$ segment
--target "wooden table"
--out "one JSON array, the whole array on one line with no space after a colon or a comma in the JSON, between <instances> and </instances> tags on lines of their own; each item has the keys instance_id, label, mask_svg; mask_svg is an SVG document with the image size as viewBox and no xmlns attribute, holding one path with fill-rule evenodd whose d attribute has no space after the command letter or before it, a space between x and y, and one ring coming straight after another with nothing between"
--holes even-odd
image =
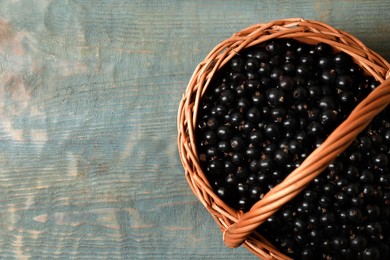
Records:
<instances>
[{"instance_id":1,"label":"wooden table","mask_svg":"<svg viewBox=\"0 0 390 260\"><path fill-rule=\"evenodd\" d=\"M0 2L0 259L50 259L54 258L95 259L255 259L245 248L229 249L224 246L219 229L188 188L177 152L176 135L176 115L180 100L195 67L215 45L235 32L251 24L289 17L317 19L354 34L368 46L390 60L390 4L389 0L369 1L302 1L159 1L16 0Z\"/></svg>"}]
</instances>

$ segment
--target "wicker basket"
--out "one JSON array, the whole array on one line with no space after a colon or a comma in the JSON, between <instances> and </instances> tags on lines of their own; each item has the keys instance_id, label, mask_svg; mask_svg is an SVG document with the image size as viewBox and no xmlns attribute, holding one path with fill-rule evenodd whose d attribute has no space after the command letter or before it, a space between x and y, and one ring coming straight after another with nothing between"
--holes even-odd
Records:
<instances>
[{"instance_id":1,"label":"wicker basket","mask_svg":"<svg viewBox=\"0 0 390 260\"><path fill-rule=\"evenodd\" d=\"M321 173L336 156L345 150L362 130L369 124L371 120L387 106L390 102L390 64L351 35L321 22L296 18L273 21L266 24L257 24L244 29L217 45L197 67L189 83L179 107L177 123L178 129L178 147L187 180L193 192L219 225L223 234L224 243L229 247L237 247L242 244L249 250L257 256L264 259L291 259L281 253L260 234L255 231L266 219L275 213L278 209L304 189L315 177ZM347 119L333 131L323 144L311 153L301 165L292 172L278 185L271 190L246 213L233 209L224 203L214 192L200 166L195 143L195 128L199 103L209 84L214 74L223 66L238 52L246 48L274 38L291 38L305 43L312 44L321 42L331 45L335 50L347 53L367 74L372 76L381 84L374 90L352 111Z\"/></svg>"}]
</instances>

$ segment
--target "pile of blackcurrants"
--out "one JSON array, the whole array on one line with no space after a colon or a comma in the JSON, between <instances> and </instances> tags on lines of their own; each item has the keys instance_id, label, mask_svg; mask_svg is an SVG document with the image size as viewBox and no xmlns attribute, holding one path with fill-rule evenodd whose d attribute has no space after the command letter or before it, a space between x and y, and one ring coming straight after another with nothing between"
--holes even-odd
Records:
<instances>
[{"instance_id":1,"label":"pile of blackcurrants","mask_svg":"<svg viewBox=\"0 0 390 260\"><path fill-rule=\"evenodd\" d=\"M305 159L347 117L354 107L378 85L377 81L363 72L346 53L334 51L329 45L322 43L310 45L290 39L276 39L248 48L234 56L222 69L217 72L200 102L196 131L196 142L201 166L215 192L222 200L235 209L246 211L266 193L279 183ZM258 231L282 251L295 259L390 259L390 108L387 108L371 122L369 126L359 135L348 149L340 155L300 194L259 227Z\"/></svg>"}]
</instances>

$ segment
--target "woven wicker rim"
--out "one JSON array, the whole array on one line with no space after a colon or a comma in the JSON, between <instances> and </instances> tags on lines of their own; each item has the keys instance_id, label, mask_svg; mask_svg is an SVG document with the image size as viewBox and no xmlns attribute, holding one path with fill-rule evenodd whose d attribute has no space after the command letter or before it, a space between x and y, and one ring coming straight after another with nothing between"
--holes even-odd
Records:
<instances>
[{"instance_id":1,"label":"woven wicker rim","mask_svg":"<svg viewBox=\"0 0 390 260\"><path fill-rule=\"evenodd\" d=\"M304 189L311 181L325 169L334 158L348 147L356 137L371 121L378 114L390 103L390 64L380 56L368 48L360 41L352 35L321 22L299 18L292 18L273 21L265 24L257 24L244 29L217 45L196 68L190 80L179 107L177 120L178 134L178 147L186 178L192 190L196 196L215 220L223 233L224 243L229 247L237 247L242 244L255 255L264 259L292 259L281 253L269 242L254 230L269 217L275 213L278 209ZM323 144L313 151L301 165L293 171L278 185L271 190L246 213L233 209L224 203L213 191L200 166L196 148L194 130L195 130L199 103L209 84L214 74L238 52L246 48L274 38L292 38L299 41L311 44L322 42L331 45L335 50L344 52L351 56L354 60L367 74L372 76L381 83L378 87L374 90L354 109L346 120L336 128Z\"/></svg>"}]
</instances>

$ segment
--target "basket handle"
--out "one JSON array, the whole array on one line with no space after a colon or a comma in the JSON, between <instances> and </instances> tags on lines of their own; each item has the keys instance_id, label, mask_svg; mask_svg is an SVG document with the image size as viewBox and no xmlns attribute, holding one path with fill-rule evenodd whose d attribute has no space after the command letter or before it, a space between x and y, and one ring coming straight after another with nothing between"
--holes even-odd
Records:
<instances>
[{"instance_id":1,"label":"basket handle","mask_svg":"<svg viewBox=\"0 0 390 260\"><path fill-rule=\"evenodd\" d=\"M376 88L363 100L357 105L344 122L339 125L318 148L317 148L304 160L300 166L293 171L279 184L272 189L247 212L241 215L238 221L228 227L223 233L223 240L227 247L239 247L251 233L277 211L287 202L297 195L337 157L341 153L349 146L360 132L364 130L374 117L387 107L390 102L390 69L381 84Z\"/></svg>"}]
</instances>

